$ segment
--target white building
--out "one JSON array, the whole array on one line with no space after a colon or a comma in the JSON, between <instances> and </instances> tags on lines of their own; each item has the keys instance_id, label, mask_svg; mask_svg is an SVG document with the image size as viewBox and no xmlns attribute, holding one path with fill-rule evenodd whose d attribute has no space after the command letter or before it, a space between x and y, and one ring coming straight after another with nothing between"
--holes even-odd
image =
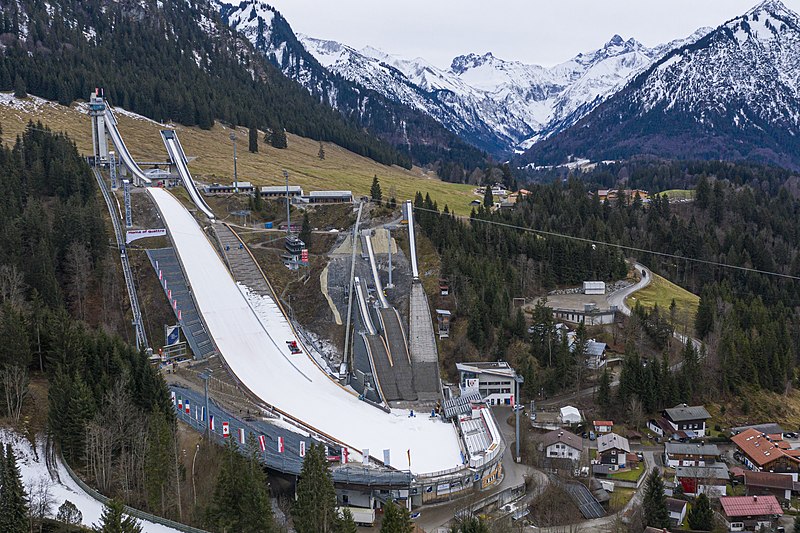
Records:
<instances>
[{"instance_id":1,"label":"white building","mask_svg":"<svg viewBox=\"0 0 800 533\"><path fill-rule=\"evenodd\" d=\"M460 386L462 395L474 392L479 392L489 405L515 405L519 398L519 389L524 380L506 361L492 362L457 363L456 367L460 375Z\"/></svg>"},{"instance_id":2,"label":"white building","mask_svg":"<svg viewBox=\"0 0 800 533\"><path fill-rule=\"evenodd\" d=\"M558 418L562 425L567 425L578 424L582 421L582 417L579 410L575 407L571 406L566 406L561 408Z\"/></svg>"},{"instance_id":3,"label":"white building","mask_svg":"<svg viewBox=\"0 0 800 533\"><path fill-rule=\"evenodd\" d=\"M580 460L582 451L582 439L576 435L564 430L555 430L544 435L543 441L543 445L546 457L551 458L563 458L575 460Z\"/></svg>"},{"instance_id":4,"label":"white building","mask_svg":"<svg viewBox=\"0 0 800 533\"><path fill-rule=\"evenodd\" d=\"M606 287L605 282L601 281L583 281L583 290L584 294L589 295L604 295L606 292Z\"/></svg>"}]
</instances>

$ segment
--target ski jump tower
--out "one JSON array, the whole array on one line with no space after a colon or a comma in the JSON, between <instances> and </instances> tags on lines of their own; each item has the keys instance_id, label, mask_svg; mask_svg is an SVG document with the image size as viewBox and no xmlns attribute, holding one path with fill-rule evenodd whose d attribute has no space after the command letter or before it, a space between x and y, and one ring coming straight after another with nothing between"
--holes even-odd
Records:
<instances>
[{"instance_id":1,"label":"ski jump tower","mask_svg":"<svg viewBox=\"0 0 800 533\"><path fill-rule=\"evenodd\" d=\"M105 118L106 112L106 104L103 96L99 94L100 92L97 88L94 93L90 96L89 111L92 121L93 153L95 160L95 164L99 164L108 160L108 147Z\"/></svg>"}]
</instances>

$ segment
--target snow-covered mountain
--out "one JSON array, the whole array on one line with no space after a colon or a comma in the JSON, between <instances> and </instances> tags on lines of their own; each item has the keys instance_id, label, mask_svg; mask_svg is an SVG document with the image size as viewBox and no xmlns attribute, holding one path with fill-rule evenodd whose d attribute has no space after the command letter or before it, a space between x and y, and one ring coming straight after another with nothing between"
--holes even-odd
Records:
<instances>
[{"instance_id":1,"label":"snow-covered mountain","mask_svg":"<svg viewBox=\"0 0 800 533\"><path fill-rule=\"evenodd\" d=\"M800 169L800 17L778 0L765 0L742 16L732 19L692 44L673 50L643 72L624 88L571 128L552 138L537 144L523 158L530 162L559 162L569 155L594 158L617 158L642 153L684 158L745 159L769 162Z\"/></svg>"},{"instance_id":2,"label":"snow-covered mountain","mask_svg":"<svg viewBox=\"0 0 800 533\"><path fill-rule=\"evenodd\" d=\"M483 147L506 149L529 146L536 141L568 127L668 51L699 39L711 29L704 28L687 38L649 49L634 39L624 40L617 34L600 49L580 54L566 62L549 68L500 59L489 53L481 55L472 54L456 57L448 69L441 69L420 58L408 59L388 54L371 47L358 50L338 42L299 36L306 49L330 70L345 78L370 88L393 100L420 110L434 117L452 131Z\"/></svg>"}]
</instances>

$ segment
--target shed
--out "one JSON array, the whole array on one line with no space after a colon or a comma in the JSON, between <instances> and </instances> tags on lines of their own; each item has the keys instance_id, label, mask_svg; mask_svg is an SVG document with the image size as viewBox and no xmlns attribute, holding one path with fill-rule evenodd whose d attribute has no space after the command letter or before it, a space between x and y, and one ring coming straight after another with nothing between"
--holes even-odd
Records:
<instances>
[{"instance_id":1,"label":"shed","mask_svg":"<svg viewBox=\"0 0 800 533\"><path fill-rule=\"evenodd\" d=\"M582 417L579 411L576 407L570 406L565 406L560 409L559 419L561 423L566 425L573 424L577 424L582 421Z\"/></svg>"},{"instance_id":2,"label":"shed","mask_svg":"<svg viewBox=\"0 0 800 533\"><path fill-rule=\"evenodd\" d=\"M583 290L584 294L589 295L604 295L606 292L606 287L605 282L601 281L583 281Z\"/></svg>"}]
</instances>

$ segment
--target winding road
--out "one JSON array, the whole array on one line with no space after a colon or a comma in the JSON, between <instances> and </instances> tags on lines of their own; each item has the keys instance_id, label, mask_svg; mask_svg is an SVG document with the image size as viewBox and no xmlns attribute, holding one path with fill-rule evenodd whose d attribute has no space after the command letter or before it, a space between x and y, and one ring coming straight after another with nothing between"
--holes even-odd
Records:
<instances>
[{"instance_id":1,"label":"winding road","mask_svg":"<svg viewBox=\"0 0 800 533\"><path fill-rule=\"evenodd\" d=\"M607 299L610 306L616 306L621 312L627 316L631 315L632 311L626 302L626 299L635 292L643 289L649 285L653 277L652 272L645 266L637 262L634 267L642 276L638 282L634 284L614 292L608 295Z\"/></svg>"}]
</instances>

